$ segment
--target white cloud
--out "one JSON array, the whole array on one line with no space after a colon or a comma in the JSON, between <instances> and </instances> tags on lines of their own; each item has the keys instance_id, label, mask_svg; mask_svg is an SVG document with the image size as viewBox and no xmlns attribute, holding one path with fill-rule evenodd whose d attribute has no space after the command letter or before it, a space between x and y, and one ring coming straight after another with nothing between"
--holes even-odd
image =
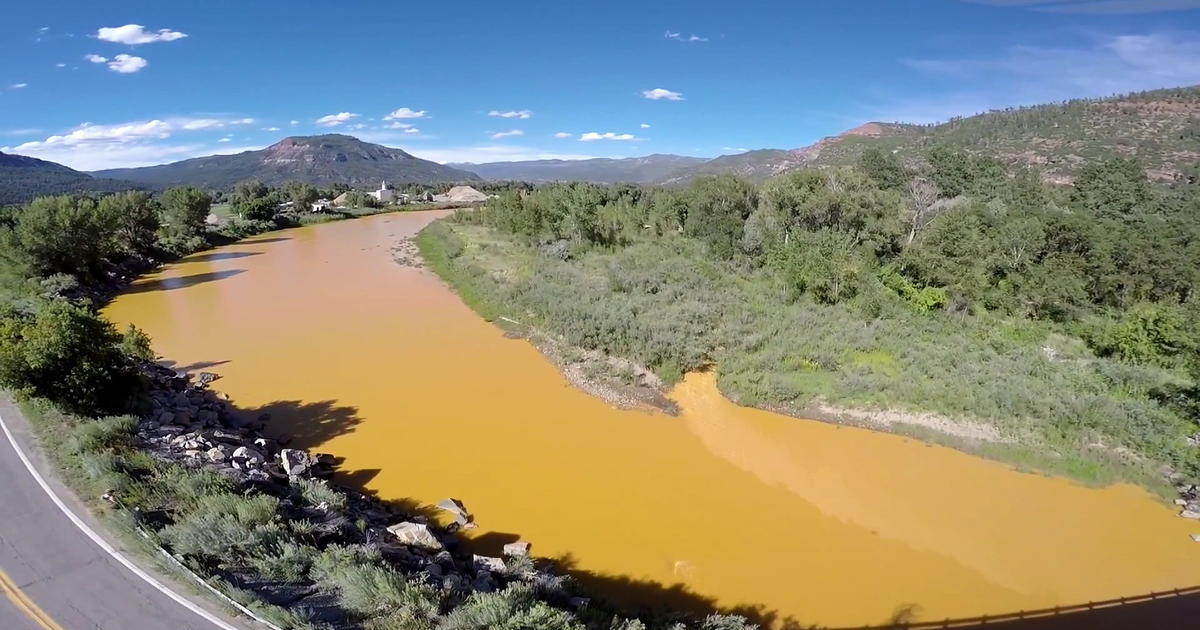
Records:
<instances>
[{"instance_id":1,"label":"white cloud","mask_svg":"<svg viewBox=\"0 0 1200 630\"><path fill-rule=\"evenodd\" d=\"M28 83L18 83L10 85L11 89L22 89L26 87L28 87Z\"/></svg>"},{"instance_id":2,"label":"white cloud","mask_svg":"<svg viewBox=\"0 0 1200 630\"><path fill-rule=\"evenodd\" d=\"M103 27L98 29L95 37L101 40L129 45L138 45L159 42L166 42L173 41L187 37L184 33L167 29L161 29L155 32L145 30L144 26L136 24L129 24L119 27Z\"/></svg>"},{"instance_id":3,"label":"white cloud","mask_svg":"<svg viewBox=\"0 0 1200 630\"><path fill-rule=\"evenodd\" d=\"M685 37L681 32L673 32L668 29L664 34L664 38L686 42L706 42L710 40L706 37L703 37L695 34Z\"/></svg>"},{"instance_id":4,"label":"white cloud","mask_svg":"<svg viewBox=\"0 0 1200 630\"><path fill-rule=\"evenodd\" d=\"M404 123L396 121L388 124L384 126L384 128L391 129L407 129L415 127L412 123Z\"/></svg>"},{"instance_id":5,"label":"white cloud","mask_svg":"<svg viewBox=\"0 0 1200 630\"><path fill-rule=\"evenodd\" d=\"M210 118L187 118L183 119L172 119L173 128L189 131L193 131L222 128L232 125L247 125L256 122L253 118L230 119Z\"/></svg>"},{"instance_id":6,"label":"white cloud","mask_svg":"<svg viewBox=\"0 0 1200 630\"><path fill-rule=\"evenodd\" d=\"M573 137L573 134L566 132L558 132L554 134L555 139L556 138L564 139Z\"/></svg>"},{"instance_id":7,"label":"white cloud","mask_svg":"<svg viewBox=\"0 0 1200 630\"><path fill-rule=\"evenodd\" d=\"M277 132L281 130L279 127L267 127L262 129L264 130L262 131L273 132Z\"/></svg>"},{"instance_id":8,"label":"white cloud","mask_svg":"<svg viewBox=\"0 0 1200 630\"><path fill-rule=\"evenodd\" d=\"M232 138L228 136L219 139L218 142L223 143L225 143L230 142Z\"/></svg>"},{"instance_id":9,"label":"white cloud","mask_svg":"<svg viewBox=\"0 0 1200 630\"><path fill-rule=\"evenodd\" d=\"M661 100L680 101L684 100L682 93L676 92L662 88L653 88L655 89L645 90L642 93L643 98L651 100Z\"/></svg>"},{"instance_id":10,"label":"white cloud","mask_svg":"<svg viewBox=\"0 0 1200 630\"><path fill-rule=\"evenodd\" d=\"M959 86L955 92L916 100L905 98L867 108L865 112L869 118L915 122L936 122L955 115L969 115L995 108L1043 103L1082 97L1098 97L1121 93L1200 83L1200 34L1149 33L1098 37L1079 47L1014 46L998 56L971 58L936 58L907 60L907 65L924 73L951 78Z\"/></svg>"},{"instance_id":11,"label":"white cloud","mask_svg":"<svg viewBox=\"0 0 1200 630\"><path fill-rule=\"evenodd\" d=\"M123 74L135 73L145 68L148 64L147 60L141 57L124 54L119 54L106 64L111 71Z\"/></svg>"},{"instance_id":12,"label":"white cloud","mask_svg":"<svg viewBox=\"0 0 1200 630\"><path fill-rule=\"evenodd\" d=\"M106 57L95 54L88 54L84 56L84 59L92 63L100 64L105 63L109 60Z\"/></svg>"},{"instance_id":13,"label":"white cloud","mask_svg":"<svg viewBox=\"0 0 1200 630\"><path fill-rule=\"evenodd\" d=\"M356 124L349 125L348 128L352 130L359 130L367 127L367 125L363 123L354 123Z\"/></svg>"},{"instance_id":14,"label":"white cloud","mask_svg":"<svg viewBox=\"0 0 1200 630\"><path fill-rule=\"evenodd\" d=\"M66 67L67 64L66 63L59 62L54 65L58 68L61 68Z\"/></svg>"},{"instance_id":15,"label":"white cloud","mask_svg":"<svg viewBox=\"0 0 1200 630\"><path fill-rule=\"evenodd\" d=\"M401 107L384 116L384 120L409 119L426 118L428 113L424 110L413 110L407 107Z\"/></svg>"},{"instance_id":16,"label":"white cloud","mask_svg":"<svg viewBox=\"0 0 1200 630\"><path fill-rule=\"evenodd\" d=\"M487 115L491 117L496 117L512 119L527 119L532 116L532 112L528 110L506 111L490 110Z\"/></svg>"},{"instance_id":17,"label":"white cloud","mask_svg":"<svg viewBox=\"0 0 1200 630\"><path fill-rule=\"evenodd\" d=\"M298 125L300 121L298 120L290 120L289 123L289 125L294 126Z\"/></svg>"},{"instance_id":18,"label":"white cloud","mask_svg":"<svg viewBox=\"0 0 1200 630\"><path fill-rule=\"evenodd\" d=\"M579 141L588 142L592 141L605 140L628 141L641 140L632 134L626 133L602 132L587 132L580 135Z\"/></svg>"},{"instance_id":19,"label":"white cloud","mask_svg":"<svg viewBox=\"0 0 1200 630\"><path fill-rule=\"evenodd\" d=\"M524 135L524 131L519 129L513 129L513 130L491 133L490 136L491 139L499 139L507 137L513 137L520 136Z\"/></svg>"},{"instance_id":20,"label":"white cloud","mask_svg":"<svg viewBox=\"0 0 1200 630\"><path fill-rule=\"evenodd\" d=\"M315 125L326 127L333 127L338 126L352 119L359 117L359 114L347 112L342 112L335 114L331 114L323 116L315 120Z\"/></svg>"},{"instance_id":21,"label":"white cloud","mask_svg":"<svg viewBox=\"0 0 1200 630\"><path fill-rule=\"evenodd\" d=\"M647 129L651 127L651 125L646 123L642 123L638 126L643 129Z\"/></svg>"},{"instance_id":22,"label":"white cloud","mask_svg":"<svg viewBox=\"0 0 1200 630\"><path fill-rule=\"evenodd\" d=\"M733 153L744 153L749 151L750 149L746 148L732 147L722 147L721 151L725 151Z\"/></svg>"},{"instance_id":23,"label":"white cloud","mask_svg":"<svg viewBox=\"0 0 1200 630\"><path fill-rule=\"evenodd\" d=\"M16 128L3 131L3 135L22 136L26 136L40 133L43 130L39 128Z\"/></svg>"},{"instance_id":24,"label":"white cloud","mask_svg":"<svg viewBox=\"0 0 1200 630\"><path fill-rule=\"evenodd\" d=\"M408 134L418 134L420 133L420 129L415 127L411 127L404 129L403 133Z\"/></svg>"}]
</instances>

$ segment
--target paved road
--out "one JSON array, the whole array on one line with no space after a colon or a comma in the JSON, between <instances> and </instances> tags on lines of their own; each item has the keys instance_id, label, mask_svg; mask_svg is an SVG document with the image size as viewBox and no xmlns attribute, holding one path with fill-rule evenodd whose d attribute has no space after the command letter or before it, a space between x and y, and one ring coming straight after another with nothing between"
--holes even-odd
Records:
<instances>
[{"instance_id":1,"label":"paved road","mask_svg":"<svg viewBox=\"0 0 1200 630\"><path fill-rule=\"evenodd\" d=\"M30 474L5 436L0 431L0 596L0 630L215 630L219 627L160 592L106 553L67 518ZM52 488L93 530L103 531L48 473L45 463L30 443L27 426L16 407L7 398L0 396L0 416ZM250 627L229 622L234 628Z\"/></svg>"}]
</instances>

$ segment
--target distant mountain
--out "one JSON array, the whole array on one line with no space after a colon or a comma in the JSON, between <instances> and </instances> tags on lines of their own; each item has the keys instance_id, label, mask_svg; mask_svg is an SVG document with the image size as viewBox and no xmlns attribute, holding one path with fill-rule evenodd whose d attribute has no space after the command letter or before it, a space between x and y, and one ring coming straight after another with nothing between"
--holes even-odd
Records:
<instances>
[{"instance_id":1,"label":"distant mountain","mask_svg":"<svg viewBox=\"0 0 1200 630\"><path fill-rule=\"evenodd\" d=\"M98 193L122 191L140 187L130 182L111 179L97 178L57 163L30 157L0 152L0 205L24 203L38 196L72 193L93 192Z\"/></svg>"},{"instance_id":2,"label":"distant mountain","mask_svg":"<svg viewBox=\"0 0 1200 630\"><path fill-rule=\"evenodd\" d=\"M682 184L700 176L730 173L749 180L759 182L789 170L815 164L825 151L851 138L903 137L914 133L920 128L912 125L871 122L857 127L836 136L827 137L810 146L793 150L771 149L760 149L737 154L721 156L662 178L657 183L664 185Z\"/></svg>"},{"instance_id":3,"label":"distant mountain","mask_svg":"<svg viewBox=\"0 0 1200 630\"><path fill-rule=\"evenodd\" d=\"M664 154L655 154L642 157L619 159L603 158L576 160L546 160L499 162L477 164L465 163L447 165L468 170L490 180L509 180L539 183L557 181L583 181L597 183L652 183L665 178L674 172L706 162L706 158Z\"/></svg>"},{"instance_id":4,"label":"distant mountain","mask_svg":"<svg viewBox=\"0 0 1200 630\"><path fill-rule=\"evenodd\" d=\"M233 155L215 155L155 166L97 171L94 175L121 178L158 188L186 185L215 189L230 189L241 181L256 179L268 185L278 185L295 179L319 186L343 183L355 186L378 185L383 179L395 184L477 181L481 178L476 174L415 157L402 150L365 142L347 135L329 134L316 136L286 138L262 150L248 151Z\"/></svg>"}]
</instances>

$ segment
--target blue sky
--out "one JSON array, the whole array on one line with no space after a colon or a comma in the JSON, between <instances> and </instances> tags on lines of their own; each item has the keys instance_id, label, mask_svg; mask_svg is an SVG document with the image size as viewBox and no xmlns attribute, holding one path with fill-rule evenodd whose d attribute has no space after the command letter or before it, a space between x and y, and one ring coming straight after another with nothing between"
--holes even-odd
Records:
<instances>
[{"instance_id":1,"label":"blue sky","mask_svg":"<svg viewBox=\"0 0 1200 630\"><path fill-rule=\"evenodd\" d=\"M0 150L45 158L85 170L143 165L263 147L289 135L343 132L442 162L636 155L667 153L713 156L751 148L795 148L869 120L931 122L994 108L1145 89L1200 83L1200 0L878 0L721 2L704 0L472 2L424 2L224 0L155 2L45 0L7 3L0 10Z\"/></svg>"}]
</instances>

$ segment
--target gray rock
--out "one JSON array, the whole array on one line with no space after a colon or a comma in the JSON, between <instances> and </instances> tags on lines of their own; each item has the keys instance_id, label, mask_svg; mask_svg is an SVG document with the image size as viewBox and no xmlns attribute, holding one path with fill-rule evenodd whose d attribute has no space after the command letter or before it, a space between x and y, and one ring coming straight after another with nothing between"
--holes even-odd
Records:
<instances>
[{"instance_id":1,"label":"gray rock","mask_svg":"<svg viewBox=\"0 0 1200 630\"><path fill-rule=\"evenodd\" d=\"M1192 541L1196 542L1200 542L1200 534L1191 534L1190 537Z\"/></svg>"},{"instance_id":2,"label":"gray rock","mask_svg":"<svg viewBox=\"0 0 1200 630\"><path fill-rule=\"evenodd\" d=\"M473 555L473 565L477 571L485 571L501 573L505 572L507 566L502 558L477 555Z\"/></svg>"},{"instance_id":3,"label":"gray rock","mask_svg":"<svg viewBox=\"0 0 1200 630\"><path fill-rule=\"evenodd\" d=\"M207 451L206 455L209 461L213 463L223 463L227 461L229 457L227 451L227 447L221 446L215 446Z\"/></svg>"},{"instance_id":4,"label":"gray rock","mask_svg":"<svg viewBox=\"0 0 1200 630\"><path fill-rule=\"evenodd\" d=\"M306 452L295 449L285 449L280 450L279 459L284 471L291 477L295 477L302 476L309 472L310 466L310 460Z\"/></svg>"},{"instance_id":5,"label":"gray rock","mask_svg":"<svg viewBox=\"0 0 1200 630\"><path fill-rule=\"evenodd\" d=\"M518 541L503 545L503 554L506 556L518 556L527 557L531 546L530 543L522 541Z\"/></svg>"},{"instance_id":6,"label":"gray rock","mask_svg":"<svg viewBox=\"0 0 1200 630\"><path fill-rule=\"evenodd\" d=\"M1198 520L1200 520L1200 511L1195 511L1186 509L1181 511L1179 515L1184 518Z\"/></svg>"},{"instance_id":7,"label":"gray rock","mask_svg":"<svg viewBox=\"0 0 1200 630\"><path fill-rule=\"evenodd\" d=\"M441 542L432 532L426 524L411 522L401 522L388 527L387 531L399 541L404 544L435 551L440 551L444 548Z\"/></svg>"}]
</instances>

